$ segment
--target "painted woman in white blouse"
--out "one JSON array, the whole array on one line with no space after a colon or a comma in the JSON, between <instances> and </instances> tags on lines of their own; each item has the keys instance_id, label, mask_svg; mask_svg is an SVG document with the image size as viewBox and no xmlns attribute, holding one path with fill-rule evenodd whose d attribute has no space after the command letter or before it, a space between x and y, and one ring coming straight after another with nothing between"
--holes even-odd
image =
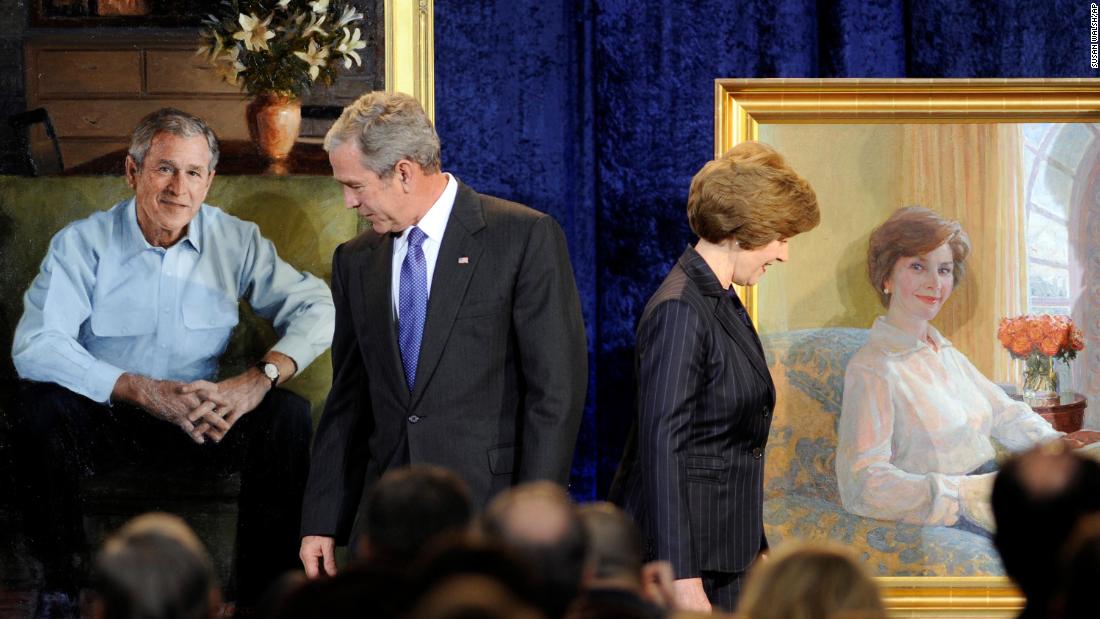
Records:
<instances>
[{"instance_id":1,"label":"painted woman in white blouse","mask_svg":"<svg viewBox=\"0 0 1100 619\"><path fill-rule=\"evenodd\" d=\"M836 466L841 499L848 512L869 517L929 525L993 527L989 499L995 468L993 438L1013 452L1064 436L1023 403L1015 401L978 371L971 362L929 323L937 314L962 276L970 242L958 224L919 206L900 209L871 234L868 256L869 274L888 313L874 322L867 343L854 355L846 370Z\"/></svg>"}]
</instances>

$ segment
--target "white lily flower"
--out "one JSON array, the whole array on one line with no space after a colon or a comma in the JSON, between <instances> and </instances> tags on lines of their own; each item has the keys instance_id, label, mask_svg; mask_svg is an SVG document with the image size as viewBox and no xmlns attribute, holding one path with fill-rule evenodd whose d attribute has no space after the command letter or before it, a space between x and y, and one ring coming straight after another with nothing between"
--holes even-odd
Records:
<instances>
[{"instance_id":1,"label":"white lily flower","mask_svg":"<svg viewBox=\"0 0 1100 619\"><path fill-rule=\"evenodd\" d=\"M360 40L361 32L359 28L354 28L354 33L350 33L348 28L342 28L343 36L334 48L336 52L343 56L345 69L350 69L352 64L353 58L357 67L362 65L361 56L355 51L366 47L366 43Z\"/></svg>"},{"instance_id":2,"label":"white lily flower","mask_svg":"<svg viewBox=\"0 0 1100 619\"><path fill-rule=\"evenodd\" d=\"M314 13L322 14L327 12L329 3L329 0L313 0L308 3L312 9Z\"/></svg>"},{"instance_id":3,"label":"white lily flower","mask_svg":"<svg viewBox=\"0 0 1100 619\"><path fill-rule=\"evenodd\" d=\"M352 22L362 18L363 14L356 11L355 7L349 5L344 7L343 12L336 24L336 27L342 27L351 23Z\"/></svg>"},{"instance_id":4,"label":"white lily flower","mask_svg":"<svg viewBox=\"0 0 1100 619\"><path fill-rule=\"evenodd\" d=\"M211 41L206 44L199 47L195 55L204 56L210 62L214 64L224 48L223 42L220 36L215 32L210 32Z\"/></svg>"},{"instance_id":5,"label":"white lily flower","mask_svg":"<svg viewBox=\"0 0 1100 619\"><path fill-rule=\"evenodd\" d=\"M301 38L306 38L315 33L323 36L327 35L326 31L322 28L322 24L325 22L327 15L315 16L311 17L311 18L309 23L301 33Z\"/></svg>"},{"instance_id":6,"label":"white lily flower","mask_svg":"<svg viewBox=\"0 0 1100 619\"><path fill-rule=\"evenodd\" d=\"M232 38L242 41L247 49L251 51L269 50L267 41L275 37L275 33L267 28L274 14L270 15L262 21L257 16L240 14L238 20L242 30L234 34Z\"/></svg>"},{"instance_id":7,"label":"white lily flower","mask_svg":"<svg viewBox=\"0 0 1100 619\"><path fill-rule=\"evenodd\" d=\"M239 85L239 74L247 68L239 59L240 47L235 44L233 47L225 49L216 60L215 71L227 82L232 85Z\"/></svg>"},{"instance_id":8,"label":"white lily flower","mask_svg":"<svg viewBox=\"0 0 1100 619\"><path fill-rule=\"evenodd\" d=\"M326 64L329 53L328 48L322 47L318 47L315 40L311 39L308 48L306 52L297 51L293 52L295 56L307 63L309 66L309 74L314 82L319 76L320 68Z\"/></svg>"}]
</instances>

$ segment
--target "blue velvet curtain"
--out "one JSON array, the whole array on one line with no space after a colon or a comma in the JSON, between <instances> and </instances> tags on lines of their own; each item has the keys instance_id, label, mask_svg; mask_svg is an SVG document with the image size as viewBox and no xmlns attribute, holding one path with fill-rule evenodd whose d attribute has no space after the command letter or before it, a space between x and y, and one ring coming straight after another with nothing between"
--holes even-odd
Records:
<instances>
[{"instance_id":1,"label":"blue velvet curtain","mask_svg":"<svg viewBox=\"0 0 1100 619\"><path fill-rule=\"evenodd\" d=\"M588 330L590 373L588 405L573 467L572 494L582 501L605 496L634 414L634 327L645 302L692 237L683 214L690 177L711 157L713 146L713 79L723 77L1096 77L1100 73L1089 68L1089 2L1032 0L990 2L975 0L707 0L668 2L653 0L436 0L436 118L443 145L444 167L479 191L519 201L553 215L566 230Z\"/></svg>"}]
</instances>

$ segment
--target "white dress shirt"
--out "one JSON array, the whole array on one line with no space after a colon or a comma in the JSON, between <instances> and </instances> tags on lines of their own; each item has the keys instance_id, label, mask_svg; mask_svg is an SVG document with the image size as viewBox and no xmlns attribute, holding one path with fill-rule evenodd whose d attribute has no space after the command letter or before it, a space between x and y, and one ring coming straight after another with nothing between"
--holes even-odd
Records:
<instances>
[{"instance_id":1,"label":"white dress shirt","mask_svg":"<svg viewBox=\"0 0 1100 619\"><path fill-rule=\"evenodd\" d=\"M422 244L427 269L427 290L430 297L434 271L444 234L457 193L458 184L455 178L448 173L444 173L448 180L445 189L429 210L416 225L426 236ZM411 226L403 231L393 244L392 280L392 303L395 317L398 317L398 306L400 287L400 270L408 249L408 238Z\"/></svg>"}]
</instances>

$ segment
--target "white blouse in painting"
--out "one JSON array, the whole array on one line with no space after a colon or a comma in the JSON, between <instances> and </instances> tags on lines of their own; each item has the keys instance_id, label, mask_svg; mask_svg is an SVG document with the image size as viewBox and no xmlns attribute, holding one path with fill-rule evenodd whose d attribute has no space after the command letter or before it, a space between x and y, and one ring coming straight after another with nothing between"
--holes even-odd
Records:
<instances>
[{"instance_id":1,"label":"white blouse in painting","mask_svg":"<svg viewBox=\"0 0 1100 619\"><path fill-rule=\"evenodd\" d=\"M895 327L880 316L873 325L867 342L853 357L846 370L836 463L840 495L845 508L856 515L928 525L954 525L967 510L966 501L987 500L992 475L967 475L995 458L993 438L1010 451L1019 451L1062 436L1049 423L981 374L973 364L935 329L929 326L930 345Z\"/></svg>"}]
</instances>

